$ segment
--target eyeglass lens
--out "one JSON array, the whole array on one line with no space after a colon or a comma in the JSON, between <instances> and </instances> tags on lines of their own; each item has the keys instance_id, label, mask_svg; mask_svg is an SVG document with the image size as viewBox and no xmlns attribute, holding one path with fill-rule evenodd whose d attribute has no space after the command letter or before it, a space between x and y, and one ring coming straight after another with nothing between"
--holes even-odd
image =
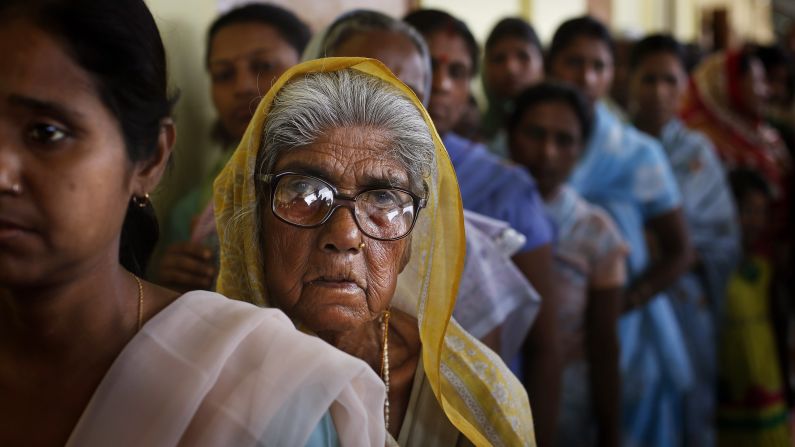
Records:
<instances>
[{"instance_id":1,"label":"eyeglass lens","mask_svg":"<svg viewBox=\"0 0 795 447\"><path fill-rule=\"evenodd\" d=\"M413 197L406 192L394 189L376 189L363 192L356 196L354 208L354 216L361 230L369 236L381 239L390 239L402 237L411 229L415 213ZM299 175L289 174L279 178L274 194L273 209L277 216L292 224L303 226L314 226L323 222L335 207L334 192L330 185L321 180Z\"/></svg>"}]
</instances>

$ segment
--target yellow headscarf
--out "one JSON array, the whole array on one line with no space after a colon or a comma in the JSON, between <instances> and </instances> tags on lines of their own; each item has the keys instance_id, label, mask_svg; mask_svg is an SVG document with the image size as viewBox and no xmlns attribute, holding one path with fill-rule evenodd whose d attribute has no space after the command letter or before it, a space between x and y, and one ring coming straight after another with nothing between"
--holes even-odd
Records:
<instances>
[{"instance_id":1,"label":"yellow headscarf","mask_svg":"<svg viewBox=\"0 0 795 447\"><path fill-rule=\"evenodd\" d=\"M221 245L221 265L217 288L224 295L263 306L268 305L260 252L255 234L255 186L257 154L260 148L263 127L273 99L290 80L309 73L354 69L376 77L397 88L413 101L431 131L435 147L437 177L426 181L429 187L428 205L420 214L412 234L412 260L401 276L402 290L410 283L414 290L393 299L392 305L417 317L422 347L423 365L431 387L444 412L457 429L476 445L514 446L535 444L531 413L525 390L499 358L462 329L451 318L465 254L462 206L457 182L451 162L429 116L413 93L378 61L364 58L329 58L305 62L292 68L279 78L262 100L237 150L215 182L214 206Z\"/></svg>"}]
</instances>

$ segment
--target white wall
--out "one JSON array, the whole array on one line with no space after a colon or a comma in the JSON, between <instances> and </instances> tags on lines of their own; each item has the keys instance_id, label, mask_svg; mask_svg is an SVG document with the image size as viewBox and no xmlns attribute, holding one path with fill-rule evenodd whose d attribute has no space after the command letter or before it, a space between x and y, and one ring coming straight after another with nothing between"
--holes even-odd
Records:
<instances>
[{"instance_id":1,"label":"white wall","mask_svg":"<svg viewBox=\"0 0 795 447\"><path fill-rule=\"evenodd\" d=\"M516 16L521 14L521 4L520 0L489 0L485 2L482 0L457 0L453 1L445 0L420 0L421 7L426 8L439 9L445 11L462 20L466 23L479 42L484 42L488 34L496 23L501 19L508 16Z\"/></svg>"},{"instance_id":2,"label":"white wall","mask_svg":"<svg viewBox=\"0 0 795 447\"><path fill-rule=\"evenodd\" d=\"M173 159L174 163L155 196L155 203L162 221L166 214L164 211L193 184L197 182L205 171L209 153L214 149L209 140L209 127L214 115L209 95L209 81L203 62L205 47L205 36L206 30L216 14L216 0L195 0L185 1L163 0L145 0L158 24L167 52L169 74L172 87L180 90L180 98L175 110L175 116L177 123L177 143Z\"/></svg>"},{"instance_id":3,"label":"white wall","mask_svg":"<svg viewBox=\"0 0 795 447\"><path fill-rule=\"evenodd\" d=\"M534 26L542 42L549 43L555 31L562 22L573 17L584 15L587 11L587 7L586 0L534 0L531 4L529 19Z\"/></svg>"}]
</instances>

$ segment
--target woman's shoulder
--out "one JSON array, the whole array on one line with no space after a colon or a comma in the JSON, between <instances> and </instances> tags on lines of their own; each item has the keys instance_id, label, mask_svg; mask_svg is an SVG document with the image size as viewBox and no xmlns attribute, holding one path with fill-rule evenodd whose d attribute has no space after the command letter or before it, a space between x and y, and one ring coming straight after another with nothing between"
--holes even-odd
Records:
<instances>
[{"instance_id":1,"label":"woman's shoulder","mask_svg":"<svg viewBox=\"0 0 795 447\"><path fill-rule=\"evenodd\" d=\"M572 233L576 233L580 238L591 239L595 237L612 236L620 237L620 233L616 224L612 217L601 207L593 203L588 201L580 195L575 193L574 222L572 229Z\"/></svg>"},{"instance_id":2,"label":"woman's shoulder","mask_svg":"<svg viewBox=\"0 0 795 447\"><path fill-rule=\"evenodd\" d=\"M340 368L346 371L347 378L362 377L369 379L369 368L364 362L333 347L319 338L300 332L281 310L274 308L262 308L246 302L231 299L217 293L206 291L191 291L180 296L146 323L141 331L149 338L156 341L159 349L171 353L178 353L180 363L188 360L196 370L216 371L242 369L249 375L266 375L270 377L290 377L293 373L290 368L304 369L303 379L309 380L310 372L326 368ZM318 374L313 380L323 379ZM373 373L372 377L377 383L377 378Z\"/></svg>"},{"instance_id":3,"label":"woman's shoulder","mask_svg":"<svg viewBox=\"0 0 795 447\"><path fill-rule=\"evenodd\" d=\"M96 391L72 437L73 445L108 445L110 439L127 439L121 445L174 445L177 440L188 445L304 445L328 410L333 416L338 406L354 416L335 427L343 445L383 445L383 420L371 415L378 414L384 402L384 385L365 363L336 349L317 338L299 332L281 311L256 307L212 292L194 291L182 295L149 320L118 357ZM136 418L125 417L118 408L135 409Z\"/></svg>"},{"instance_id":4,"label":"woman's shoulder","mask_svg":"<svg viewBox=\"0 0 795 447\"><path fill-rule=\"evenodd\" d=\"M182 327L184 332L179 337L191 339L203 339L217 344L223 340L241 345L237 349L251 350L251 355L280 355L284 352L303 352L307 358L314 358L316 363L325 361L368 369L365 363L333 347L319 338L299 331L285 313L276 308L263 308L244 301L232 299L218 293L201 290L184 293L147 324L147 330L156 331L173 327ZM246 344L246 340L253 340L257 343ZM155 321L161 317L163 321Z\"/></svg>"},{"instance_id":5,"label":"woman's shoulder","mask_svg":"<svg viewBox=\"0 0 795 447\"><path fill-rule=\"evenodd\" d=\"M610 253L626 250L626 245L619 229L612 217L602 208L585 200L580 198L577 221L572 230L572 239L583 242L579 247L581 254L585 254L592 258L600 258Z\"/></svg>"},{"instance_id":6,"label":"woman's shoulder","mask_svg":"<svg viewBox=\"0 0 795 447\"><path fill-rule=\"evenodd\" d=\"M232 439L253 437L267 445L304 445L298 439L306 440L321 418L336 403L357 415L357 421L336 427L341 440L383 439L383 421L370 414L378 414L384 399L384 384L364 362L340 351L318 338L299 332L281 310L261 308L208 291L193 291L182 295L148 321L116 361L108 376L112 378L99 394L107 394L107 405L126 399L140 400L141 407L155 408L167 401L176 402L167 410L190 421L183 438L196 441L196 446L209 439ZM292 426L293 430L281 430L282 426ZM124 384L124 392L116 385Z\"/></svg>"},{"instance_id":7,"label":"woman's shoulder","mask_svg":"<svg viewBox=\"0 0 795 447\"><path fill-rule=\"evenodd\" d=\"M277 321L276 326L286 326L294 330L294 326L287 316L280 310L276 308L267 308L259 307L247 302L230 298L216 292L204 290L193 290L185 293L178 297L169 307L174 313L191 312L196 313L206 318L205 323L212 324L234 317L256 319L270 318Z\"/></svg>"}]
</instances>

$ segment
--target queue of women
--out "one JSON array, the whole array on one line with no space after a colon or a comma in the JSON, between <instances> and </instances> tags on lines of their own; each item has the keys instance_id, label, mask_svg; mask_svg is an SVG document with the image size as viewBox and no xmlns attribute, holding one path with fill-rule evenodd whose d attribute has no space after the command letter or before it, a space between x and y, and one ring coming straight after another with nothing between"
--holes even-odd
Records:
<instances>
[{"instance_id":1,"label":"queue of women","mask_svg":"<svg viewBox=\"0 0 795 447\"><path fill-rule=\"evenodd\" d=\"M6 0L0 8L0 283L0 446L255 446L620 446L784 446L790 443L785 331L790 253L791 158L785 142L792 132L793 73L785 52L748 46L709 55L690 72L682 45L667 34L648 36L633 46L625 109L608 99L615 61L613 40L605 25L588 16L565 21L545 49L529 23L515 17L499 21L485 43L484 55L465 23L440 10L415 10L402 20L364 9L346 13L315 36L292 12L266 3L241 6L217 18L208 30L205 59L218 121L206 134L225 149L212 168L165 216L156 216L150 199L171 160L178 129L171 112L179 94L168 82L165 50L153 17L142 0ZM489 104L482 118L473 107L471 82L480 74ZM766 76L785 69L777 104L769 99ZM151 259L159 240L163 256Z\"/></svg>"}]
</instances>

